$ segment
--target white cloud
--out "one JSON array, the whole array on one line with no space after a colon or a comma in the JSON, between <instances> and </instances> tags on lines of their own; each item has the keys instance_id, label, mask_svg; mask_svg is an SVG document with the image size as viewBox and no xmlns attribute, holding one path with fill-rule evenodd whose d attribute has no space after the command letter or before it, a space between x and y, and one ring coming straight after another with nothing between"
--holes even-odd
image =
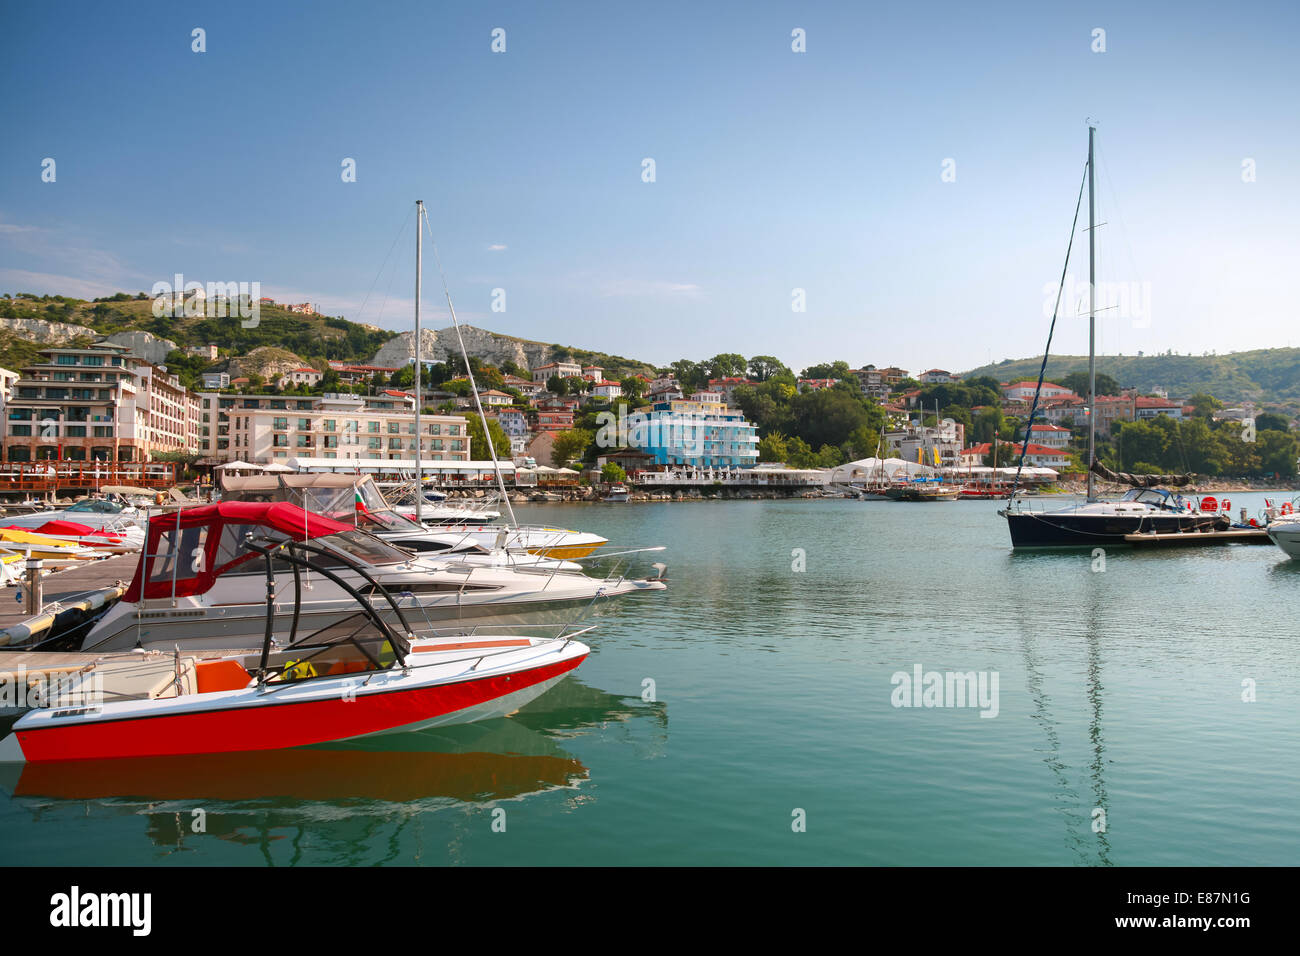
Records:
<instances>
[{"instance_id":1,"label":"white cloud","mask_svg":"<svg viewBox=\"0 0 1300 956\"><path fill-rule=\"evenodd\" d=\"M508 247L504 244L492 244L488 246L488 251L505 251Z\"/></svg>"},{"instance_id":2,"label":"white cloud","mask_svg":"<svg viewBox=\"0 0 1300 956\"><path fill-rule=\"evenodd\" d=\"M702 288L694 283L685 283L662 280L651 280L628 278L615 278L594 282L594 289L597 295L603 298L616 297L658 297L699 298L702 294Z\"/></svg>"}]
</instances>

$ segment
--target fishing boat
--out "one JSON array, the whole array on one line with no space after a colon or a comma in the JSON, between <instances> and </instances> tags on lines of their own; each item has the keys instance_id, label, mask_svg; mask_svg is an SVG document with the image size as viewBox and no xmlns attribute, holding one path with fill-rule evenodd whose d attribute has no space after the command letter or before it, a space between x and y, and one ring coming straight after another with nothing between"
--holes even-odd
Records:
<instances>
[{"instance_id":1,"label":"fishing boat","mask_svg":"<svg viewBox=\"0 0 1300 956\"><path fill-rule=\"evenodd\" d=\"M939 477L920 477L892 485L884 492L890 500L915 502L920 501L952 501L957 499L960 490L958 486L947 484Z\"/></svg>"},{"instance_id":2,"label":"fishing boat","mask_svg":"<svg viewBox=\"0 0 1300 956\"><path fill-rule=\"evenodd\" d=\"M629 491L627 487L621 483L615 483L610 489L608 493L602 500L608 502L625 502L629 500Z\"/></svg>"},{"instance_id":3,"label":"fishing boat","mask_svg":"<svg viewBox=\"0 0 1300 956\"><path fill-rule=\"evenodd\" d=\"M400 613L390 622L373 607L361 587L348 587L353 611L325 627L301 633L297 614L285 639L277 639L274 565L291 565L294 575L330 575L329 563L305 545L309 535L292 533L286 538L253 537L245 543L249 558L262 557L267 585L264 638L258 651L204 660L175 654L124 662L125 670L114 672L109 661L99 672L94 664L75 675L48 703L23 714L0 744L0 761L12 763L120 759L275 750L389 734L505 716L542 694L585 660L590 648L574 639L586 630L552 637L500 636L417 636ZM370 589L383 590L378 581L362 573Z\"/></svg>"},{"instance_id":4,"label":"fishing boat","mask_svg":"<svg viewBox=\"0 0 1300 956\"><path fill-rule=\"evenodd\" d=\"M284 566L273 573L277 634L298 625L320 629L353 612L351 589L378 582L369 599L387 619L401 609L424 628L566 623L600 598L619 598L666 588L662 579L601 578L555 568L477 566L451 560L429 560L393 546L348 524L317 515L289 503L222 501L153 517L133 580L123 597L91 627L78 648L84 651L128 650L136 646L186 650L247 648L260 642L264 621L255 593L262 587L257 540L295 540L299 549L320 555L311 572Z\"/></svg>"},{"instance_id":5,"label":"fishing boat","mask_svg":"<svg viewBox=\"0 0 1300 956\"><path fill-rule=\"evenodd\" d=\"M1096 400L1095 347L1096 313L1096 252L1094 127L1090 126L1086 167L1089 217L1089 324L1088 463L1086 501L1061 509L1040 512L1021 507L1014 494L1006 508L998 513L1007 519L1013 549L1030 548L1125 546L1127 535L1149 533L1161 534L1198 533L1226 529L1231 524L1226 515L1202 512L1195 499L1185 499L1168 488L1190 485L1193 475L1154 475L1111 472L1096 457L1096 416L1092 413ZM1132 486L1119 500L1103 500L1096 497L1095 476ZM1046 352L1024 434L1031 435L1047 362ZM1028 441L1021 446L1020 464L1023 468ZM1081 183L1079 201L1081 205L1083 187ZM1052 339L1049 331L1048 353ZM1068 270L1069 250L1065 262Z\"/></svg>"}]
</instances>

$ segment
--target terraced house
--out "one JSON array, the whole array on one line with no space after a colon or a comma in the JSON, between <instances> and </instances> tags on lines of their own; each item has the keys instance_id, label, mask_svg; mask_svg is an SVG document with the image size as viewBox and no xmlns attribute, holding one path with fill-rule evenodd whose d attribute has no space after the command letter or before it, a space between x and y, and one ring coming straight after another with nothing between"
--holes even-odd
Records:
<instances>
[{"instance_id":1,"label":"terraced house","mask_svg":"<svg viewBox=\"0 0 1300 956\"><path fill-rule=\"evenodd\" d=\"M173 373L130 353L128 347L98 343L85 347L63 347L41 350L42 362L22 369L5 409L4 460L10 462L51 461L144 462L160 453L182 451L196 447L199 439L199 397L185 389Z\"/></svg>"}]
</instances>

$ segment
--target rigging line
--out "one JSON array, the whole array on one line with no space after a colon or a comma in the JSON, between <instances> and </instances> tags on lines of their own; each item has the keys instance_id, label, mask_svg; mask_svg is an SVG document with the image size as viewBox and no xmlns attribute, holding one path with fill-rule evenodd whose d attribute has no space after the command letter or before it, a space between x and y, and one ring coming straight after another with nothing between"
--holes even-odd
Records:
<instances>
[{"instance_id":1,"label":"rigging line","mask_svg":"<svg viewBox=\"0 0 1300 956\"><path fill-rule=\"evenodd\" d=\"M385 293L384 298L380 305L379 312L375 320L375 324L378 324L382 318L388 300L391 296L398 272L397 262L394 260L389 284ZM402 231L399 234L399 238L404 235L406 224L404 220Z\"/></svg>"},{"instance_id":2,"label":"rigging line","mask_svg":"<svg viewBox=\"0 0 1300 956\"><path fill-rule=\"evenodd\" d=\"M509 517L510 525L515 528L519 527L509 496L506 491L503 478L488 423L481 401L450 294L446 278L428 218L427 207L424 212L424 225L428 229L432 250L443 286L445 296L464 362L471 389L483 429L484 441L490 453L498 486ZM418 494L423 494L423 489L418 489ZM422 398L417 394L417 403ZM417 447L420 439L417 435Z\"/></svg>"},{"instance_id":3,"label":"rigging line","mask_svg":"<svg viewBox=\"0 0 1300 956\"><path fill-rule=\"evenodd\" d=\"M358 314L358 321L362 321L364 317L364 309L377 283L388 263L397 244L404 232L412 213L409 209L394 239L392 244L373 280L360 308Z\"/></svg>"},{"instance_id":4,"label":"rigging line","mask_svg":"<svg viewBox=\"0 0 1300 956\"><path fill-rule=\"evenodd\" d=\"M1042 388L1056 322L1059 312L1074 239L1077 229L1078 218L1083 194L1087 181L1089 163L1085 162L1085 168L1077 200L1075 213L1060 281L1048 337L1030 412L1025 428L1017 470L1011 493L1008 499L1008 512L1014 502L1018 488ZM1095 415L1095 409L1089 407L1089 415Z\"/></svg>"}]
</instances>

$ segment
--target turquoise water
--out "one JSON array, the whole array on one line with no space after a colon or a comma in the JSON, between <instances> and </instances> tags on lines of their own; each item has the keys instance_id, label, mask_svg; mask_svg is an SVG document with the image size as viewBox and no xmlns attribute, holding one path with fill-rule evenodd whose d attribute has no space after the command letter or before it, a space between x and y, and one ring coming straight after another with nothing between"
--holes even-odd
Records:
<instances>
[{"instance_id":1,"label":"turquoise water","mask_svg":"<svg viewBox=\"0 0 1300 956\"><path fill-rule=\"evenodd\" d=\"M526 506L519 519L594 530L618 545L662 544L670 588L613 606L589 641L594 651L573 677L510 719L336 748L120 768L101 766L0 772L0 862L7 864L323 865L344 864L978 864L1091 865L1295 864L1300 843L1300 661L1294 624L1300 568L1272 545L1107 553L1104 571L1087 552L1013 554L995 502L903 503L822 500ZM997 675L997 714L983 718L979 707L894 707L891 676L921 670ZM1231 495L1235 507L1260 508L1263 495ZM1243 681L1253 681L1255 701L1243 702Z\"/></svg>"}]
</instances>

